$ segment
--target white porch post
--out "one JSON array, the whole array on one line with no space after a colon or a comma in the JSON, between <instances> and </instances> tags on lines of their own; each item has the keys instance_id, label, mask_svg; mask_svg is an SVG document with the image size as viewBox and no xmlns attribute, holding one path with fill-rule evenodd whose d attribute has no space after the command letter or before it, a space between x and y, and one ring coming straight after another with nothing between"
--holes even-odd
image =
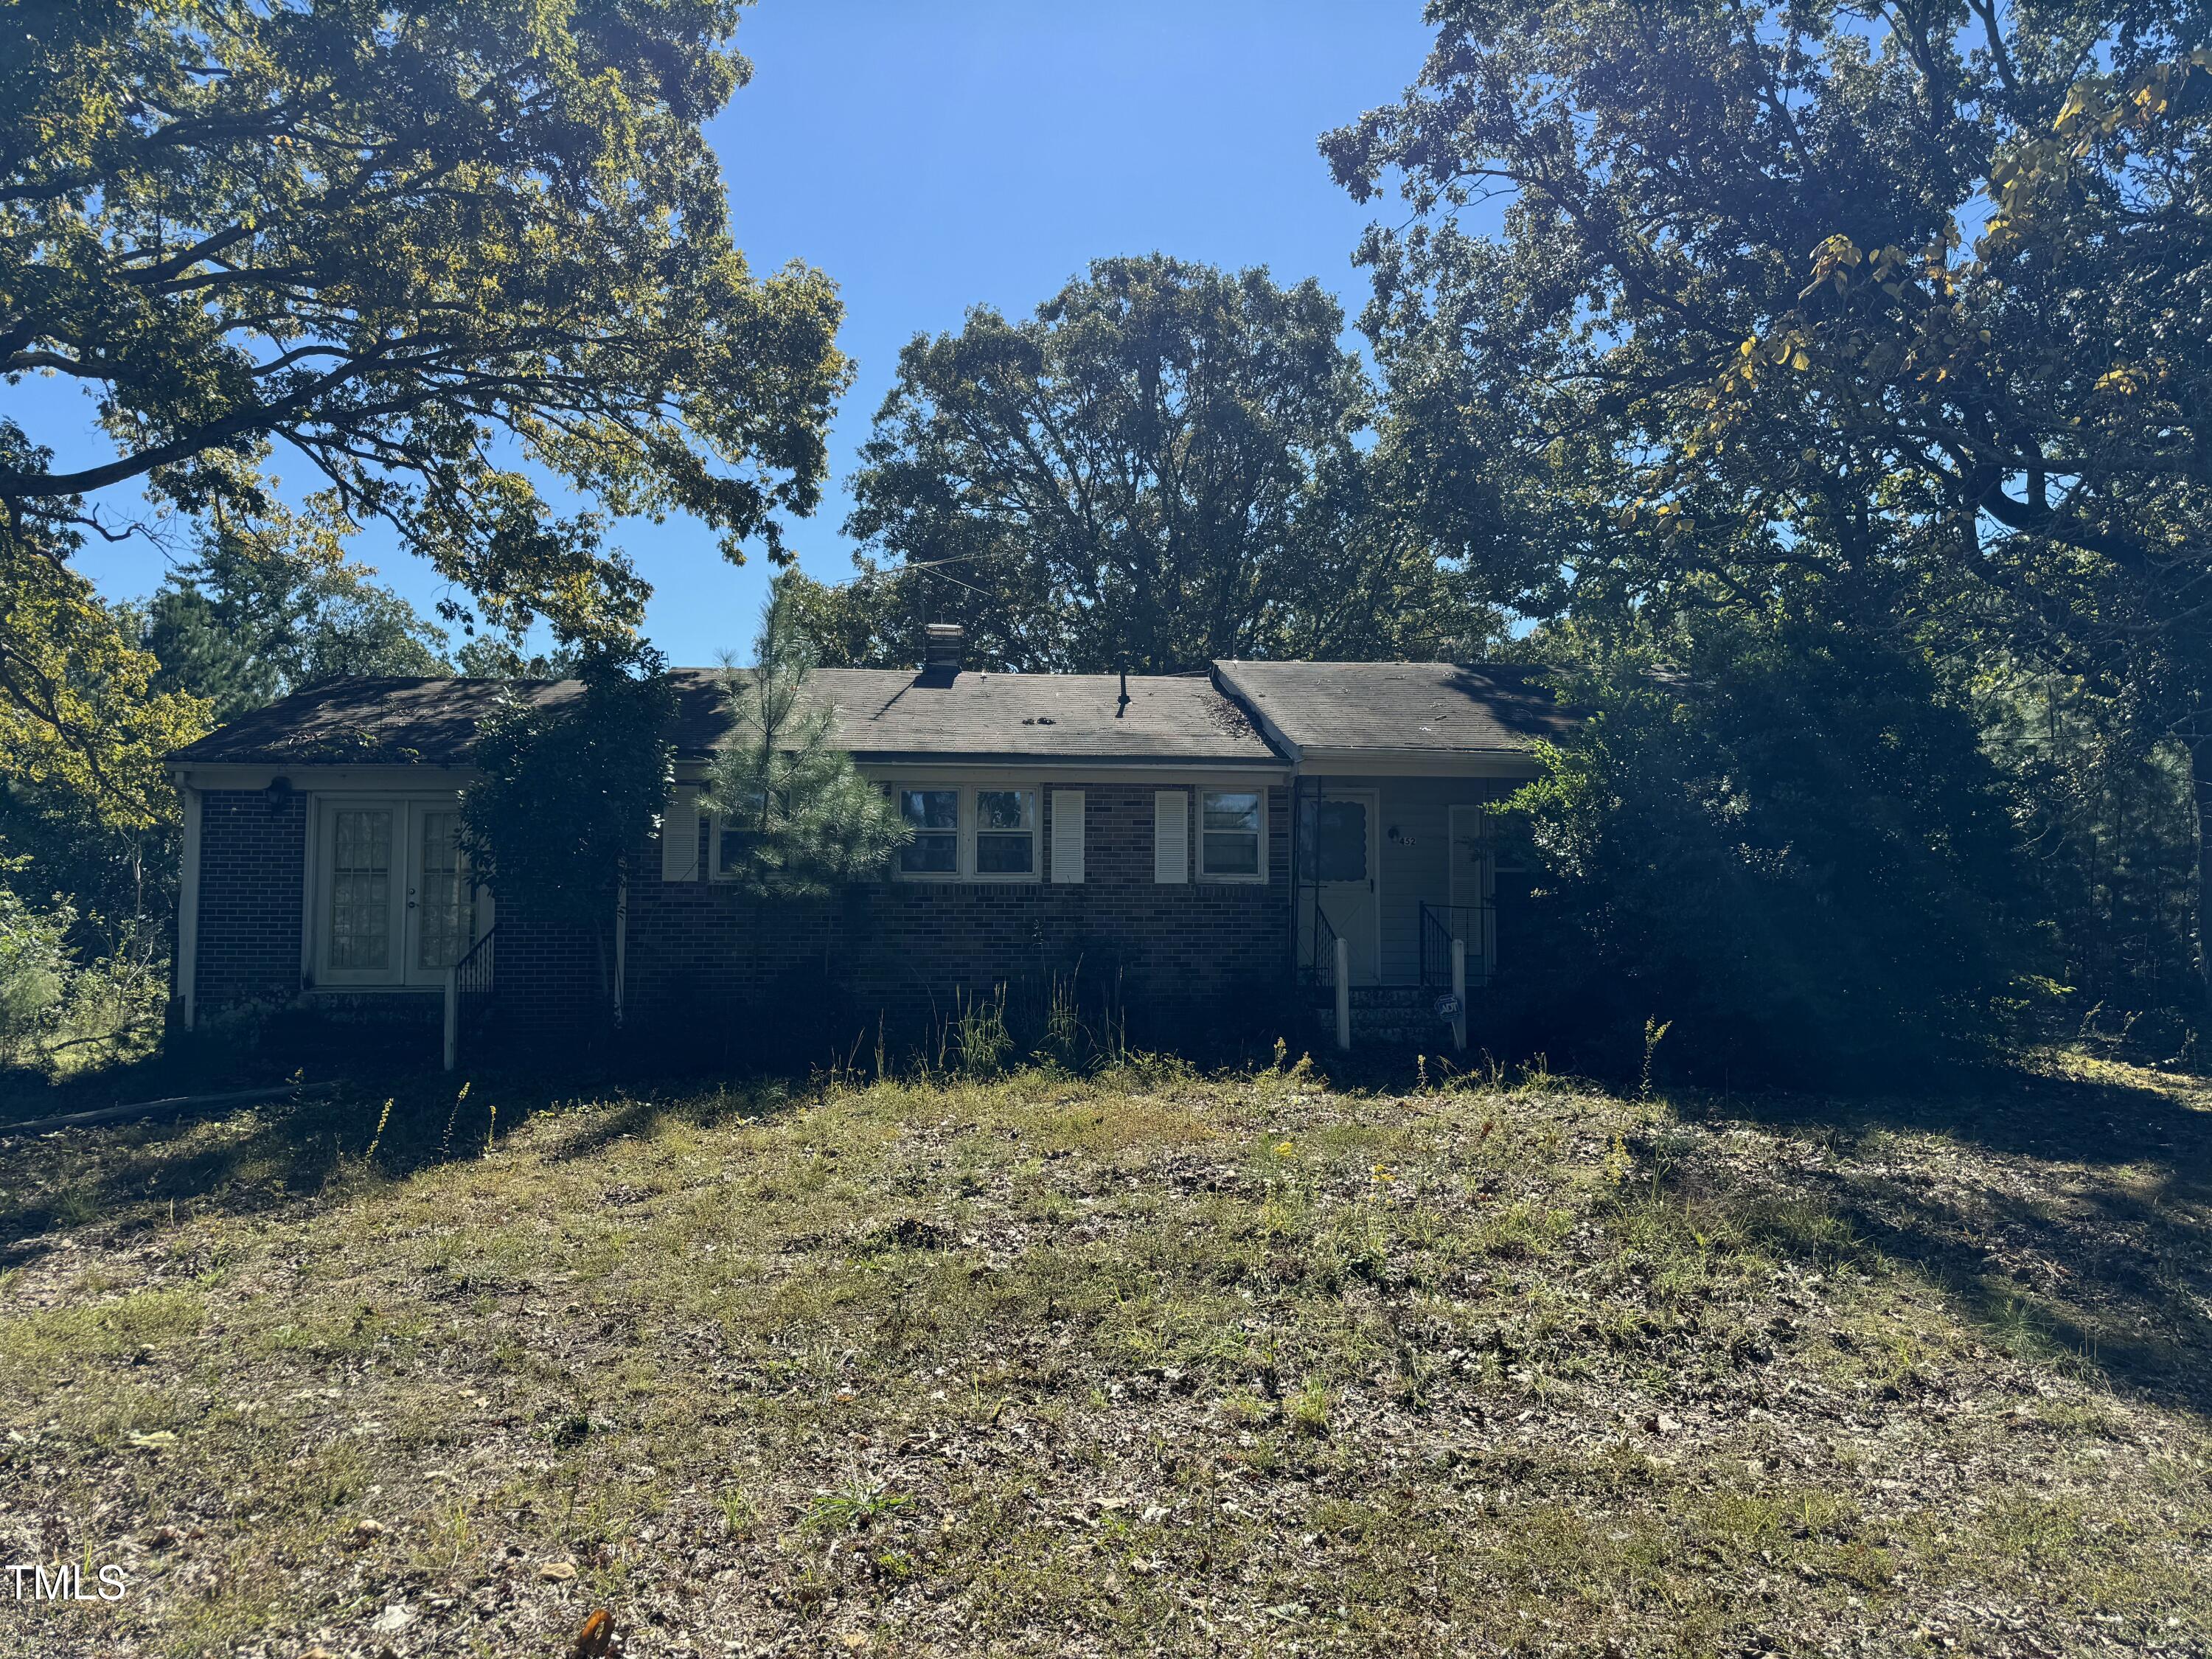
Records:
<instances>
[{"instance_id":1,"label":"white porch post","mask_svg":"<svg viewBox=\"0 0 2212 1659\"><path fill-rule=\"evenodd\" d=\"M1455 1049L1463 1053L1467 1043L1467 993L1466 945L1464 939L1454 936L1450 945L1451 986L1456 1012L1451 1022Z\"/></svg>"},{"instance_id":2,"label":"white porch post","mask_svg":"<svg viewBox=\"0 0 2212 1659\"><path fill-rule=\"evenodd\" d=\"M1339 1050L1347 1052L1352 1048L1348 943L1340 936L1334 942L1334 975L1336 1042Z\"/></svg>"},{"instance_id":3,"label":"white porch post","mask_svg":"<svg viewBox=\"0 0 2212 1659\"><path fill-rule=\"evenodd\" d=\"M176 981L182 1028L191 1031L196 1025L197 940L199 902L202 831L202 791L187 786L183 791L182 849L176 947Z\"/></svg>"}]
</instances>

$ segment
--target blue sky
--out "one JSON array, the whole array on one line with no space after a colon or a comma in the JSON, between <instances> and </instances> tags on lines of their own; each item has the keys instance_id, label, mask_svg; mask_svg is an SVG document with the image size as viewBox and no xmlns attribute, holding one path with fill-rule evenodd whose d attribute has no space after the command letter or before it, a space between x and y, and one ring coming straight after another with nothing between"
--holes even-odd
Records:
<instances>
[{"instance_id":1,"label":"blue sky","mask_svg":"<svg viewBox=\"0 0 2212 1659\"><path fill-rule=\"evenodd\" d=\"M1156 250L1232 266L1266 264L1283 281L1316 276L1356 313L1366 288L1350 256L1371 213L1333 185L1315 145L1320 133L1397 95L1417 73L1429 41L1418 0L1125 0L1113 6L1077 6L1057 0L760 0L739 31L755 78L708 131L722 161L738 240L760 270L800 258L837 280L848 309L842 343L859 365L831 438L832 481L822 510L792 537L808 571L833 580L850 571L843 483L890 382L899 348L917 331L955 329L971 304L1024 314L1097 256ZM698 664L750 646L769 573L762 559L732 568L696 523L625 524L617 538L655 587L646 631L677 663ZM104 453L79 392L52 380L0 388L0 404L67 459ZM161 580L164 554L143 542L88 550L83 567L113 596L146 593ZM360 549L401 592L427 608L441 588L422 562L364 538ZM279 452L273 465L289 487L310 483L299 458ZM136 495L109 502L109 517L131 517Z\"/></svg>"}]
</instances>

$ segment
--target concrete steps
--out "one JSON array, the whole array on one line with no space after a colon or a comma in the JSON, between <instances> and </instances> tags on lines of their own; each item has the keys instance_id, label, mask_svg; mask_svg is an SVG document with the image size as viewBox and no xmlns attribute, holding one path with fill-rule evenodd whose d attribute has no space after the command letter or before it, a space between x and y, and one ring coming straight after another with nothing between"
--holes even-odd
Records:
<instances>
[{"instance_id":1,"label":"concrete steps","mask_svg":"<svg viewBox=\"0 0 2212 1659\"><path fill-rule=\"evenodd\" d=\"M1450 1024L1435 1012L1435 1003L1443 992L1434 988L1411 986L1366 986L1352 988L1349 1000L1353 1045L1437 1049L1450 1043ZM1313 1011L1316 1027L1333 1042L1335 1026L1334 1001L1327 991L1316 991Z\"/></svg>"}]
</instances>

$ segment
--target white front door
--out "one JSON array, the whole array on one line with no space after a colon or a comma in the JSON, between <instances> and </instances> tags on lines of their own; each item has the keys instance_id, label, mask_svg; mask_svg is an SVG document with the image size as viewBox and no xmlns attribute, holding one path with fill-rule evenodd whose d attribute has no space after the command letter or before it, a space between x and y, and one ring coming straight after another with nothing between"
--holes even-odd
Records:
<instances>
[{"instance_id":1,"label":"white front door","mask_svg":"<svg viewBox=\"0 0 2212 1659\"><path fill-rule=\"evenodd\" d=\"M1469 977L1486 976L1495 966L1494 892L1495 851L1486 834L1486 809L1479 805L1454 805L1449 810L1449 868L1448 902L1451 908L1454 930L1465 929Z\"/></svg>"},{"instance_id":2,"label":"white front door","mask_svg":"<svg viewBox=\"0 0 2212 1659\"><path fill-rule=\"evenodd\" d=\"M1375 790L1328 793L1315 802L1314 870L1320 912L1347 948L1351 984L1369 985L1379 982L1379 857L1376 834L1380 803Z\"/></svg>"}]
</instances>

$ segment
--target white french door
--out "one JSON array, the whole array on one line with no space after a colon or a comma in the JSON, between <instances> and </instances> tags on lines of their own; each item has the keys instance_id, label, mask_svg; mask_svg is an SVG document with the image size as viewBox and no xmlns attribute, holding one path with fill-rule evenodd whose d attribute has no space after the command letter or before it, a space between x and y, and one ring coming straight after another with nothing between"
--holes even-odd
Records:
<instances>
[{"instance_id":1,"label":"white french door","mask_svg":"<svg viewBox=\"0 0 2212 1659\"><path fill-rule=\"evenodd\" d=\"M433 979L442 984L445 970L465 954L476 939L476 905L459 842L459 814L453 806L416 803L410 806L411 885L406 898L405 940L409 977Z\"/></svg>"},{"instance_id":2,"label":"white french door","mask_svg":"<svg viewBox=\"0 0 2212 1659\"><path fill-rule=\"evenodd\" d=\"M459 815L452 799L409 800L384 798L325 798L319 804L318 875L313 914L318 982L333 986L432 986L442 983L446 969L472 946L486 924L487 901L471 891L459 842Z\"/></svg>"}]
</instances>

